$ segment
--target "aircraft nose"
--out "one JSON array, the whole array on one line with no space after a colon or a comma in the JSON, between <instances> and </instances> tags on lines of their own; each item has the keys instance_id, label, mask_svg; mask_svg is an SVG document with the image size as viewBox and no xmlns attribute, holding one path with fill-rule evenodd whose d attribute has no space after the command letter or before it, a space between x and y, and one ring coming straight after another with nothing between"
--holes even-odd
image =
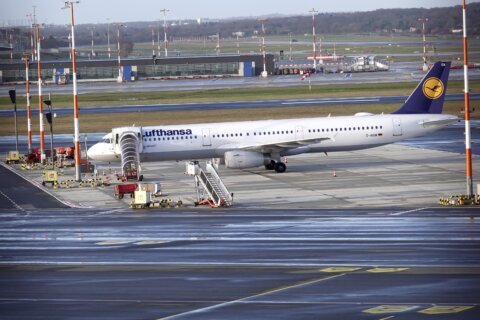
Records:
<instances>
[{"instance_id":1,"label":"aircraft nose","mask_svg":"<svg viewBox=\"0 0 480 320\"><path fill-rule=\"evenodd\" d=\"M99 155L98 144L96 144L87 149L87 155L88 159L95 160L97 159L95 158Z\"/></svg>"}]
</instances>

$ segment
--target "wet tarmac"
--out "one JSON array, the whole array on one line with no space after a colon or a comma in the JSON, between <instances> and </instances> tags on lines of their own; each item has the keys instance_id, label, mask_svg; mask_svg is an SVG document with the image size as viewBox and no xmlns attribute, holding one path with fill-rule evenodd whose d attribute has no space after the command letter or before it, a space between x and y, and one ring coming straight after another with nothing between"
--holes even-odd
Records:
<instances>
[{"instance_id":1,"label":"wet tarmac","mask_svg":"<svg viewBox=\"0 0 480 320\"><path fill-rule=\"evenodd\" d=\"M221 170L221 174L235 195L235 208L215 209L188 206L175 209L131 210L127 201L114 200L111 190L103 189L48 190L58 197L92 208L68 208L2 166L0 172L0 316L4 319L370 319L478 319L480 290L480 241L479 210L476 206L456 207L439 207L437 197L464 188L463 159L463 129L460 123L428 136L385 147L321 157L306 155L289 158L289 170L281 175L261 170ZM146 165L146 180L161 177L163 186L170 195L194 194L191 177L183 175L183 163L165 162ZM474 140L474 161L478 161L478 122L474 122L472 133ZM10 137L2 137L0 151L10 149L14 140ZM21 172L30 180L37 176L37 172ZM60 143L72 140L66 135L55 138ZM92 143L102 135L97 133L87 140ZM338 170L335 178L330 175L333 169ZM474 175L479 174L475 164Z\"/></svg>"}]
</instances>

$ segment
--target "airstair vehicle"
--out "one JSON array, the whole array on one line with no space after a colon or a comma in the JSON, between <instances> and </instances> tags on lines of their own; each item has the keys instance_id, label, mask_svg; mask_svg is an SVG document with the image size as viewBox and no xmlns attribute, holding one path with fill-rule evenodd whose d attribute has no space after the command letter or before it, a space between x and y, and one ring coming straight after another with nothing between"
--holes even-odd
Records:
<instances>
[{"instance_id":1,"label":"airstair vehicle","mask_svg":"<svg viewBox=\"0 0 480 320\"><path fill-rule=\"evenodd\" d=\"M143 181L143 176L141 173L140 158L140 154L142 151L142 135L140 127L125 127L121 128L116 128L112 130L112 136L114 140L114 150L116 154L120 154L121 160L122 177L126 180L134 180Z\"/></svg>"},{"instance_id":2,"label":"airstair vehicle","mask_svg":"<svg viewBox=\"0 0 480 320\"><path fill-rule=\"evenodd\" d=\"M206 162L206 168L202 169L198 161L193 161L187 164L187 174L193 175L195 179L195 183L197 198L195 205L209 205L214 208L223 207L229 207L233 205L233 194L230 193L219 176L211 162Z\"/></svg>"}]
</instances>

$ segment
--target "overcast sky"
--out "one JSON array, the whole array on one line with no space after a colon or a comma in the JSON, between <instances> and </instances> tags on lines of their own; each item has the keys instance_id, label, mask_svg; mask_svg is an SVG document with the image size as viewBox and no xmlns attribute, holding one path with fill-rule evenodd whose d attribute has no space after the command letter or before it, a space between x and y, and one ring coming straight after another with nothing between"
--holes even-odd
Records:
<instances>
[{"instance_id":1,"label":"overcast sky","mask_svg":"<svg viewBox=\"0 0 480 320\"><path fill-rule=\"evenodd\" d=\"M320 12L339 12L368 11L380 8L412 8L421 7L428 8L461 5L462 0L404 0L400 1L370 0L299 1L275 0L137 0L83 0L75 6L75 24L90 23L99 23L119 21L123 22L134 21L150 21L157 20L164 16L159 11L164 8L170 10L167 14L167 19L187 19L206 18L219 19L233 17L243 17L276 14L290 15L305 14L313 7ZM0 0L0 26L13 25L27 25L28 21L26 15L33 12L33 6L35 6L39 23L58 24L64 24L69 23L69 15L65 10L61 10L64 4L62 0ZM473 1L467 0L467 3L476 2L480 0Z\"/></svg>"}]
</instances>

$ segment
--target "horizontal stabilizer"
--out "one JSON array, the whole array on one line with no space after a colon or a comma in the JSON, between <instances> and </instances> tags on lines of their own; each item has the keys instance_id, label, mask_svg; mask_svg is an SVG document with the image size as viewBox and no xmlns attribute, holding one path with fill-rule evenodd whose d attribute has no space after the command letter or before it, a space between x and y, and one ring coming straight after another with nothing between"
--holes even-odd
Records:
<instances>
[{"instance_id":1,"label":"horizontal stabilizer","mask_svg":"<svg viewBox=\"0 0 480 320\"><path fill-rule=\"evenodd\" d=\"M419 122L418 124L423 126L426 127L434 126L445 125L458 121L459 118L455 116L451 116L451 117L445 119L433 120L427 120Z\"/></svg>"}]
</instances>

